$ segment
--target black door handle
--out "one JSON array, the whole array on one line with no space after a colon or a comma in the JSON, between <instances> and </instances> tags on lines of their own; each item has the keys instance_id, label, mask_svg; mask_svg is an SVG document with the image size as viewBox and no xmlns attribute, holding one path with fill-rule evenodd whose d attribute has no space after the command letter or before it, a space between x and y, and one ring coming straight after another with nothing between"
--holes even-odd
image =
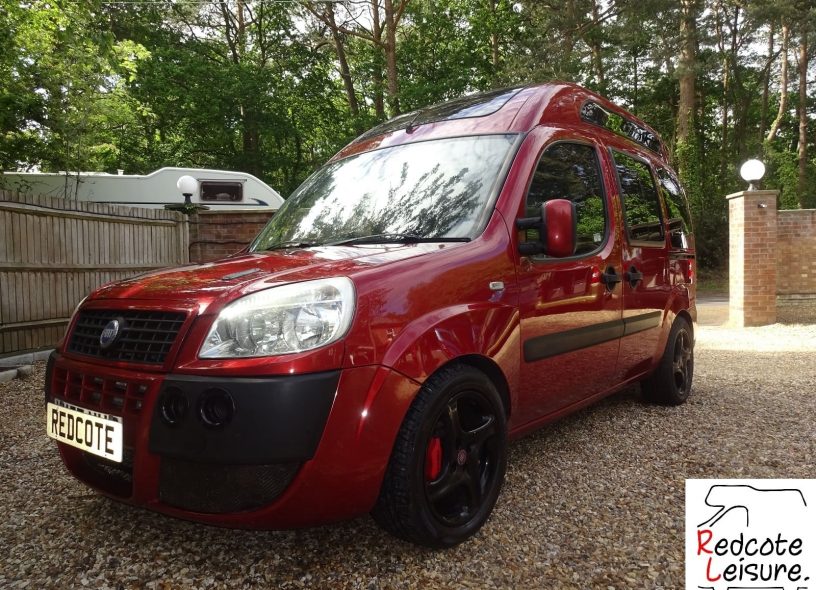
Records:
<instances>
[{"instance_id":1,"label":"black door handle","mask_svg":"<svg viewBox=\"0 0 816 590\"><path fill-rule=\"evenodd\" d=\"M628 282L633 289L636 286L638 282L642 281L643 275L635 266L631 266L629 270L625 273L625 277Z\"/></svg>"},{"instance_id":2,"label":"black door handle","mask_svg":"<svg viewBox=\"0 0 816 590\"><path fill-rule=\"evenodd\" d=\"M601 275L601 280L607 288L610 291L614 289L616 284L622 281L621 276L617 274L616 270L613 266L609 266Z\"/></svg>"}]
</instances>

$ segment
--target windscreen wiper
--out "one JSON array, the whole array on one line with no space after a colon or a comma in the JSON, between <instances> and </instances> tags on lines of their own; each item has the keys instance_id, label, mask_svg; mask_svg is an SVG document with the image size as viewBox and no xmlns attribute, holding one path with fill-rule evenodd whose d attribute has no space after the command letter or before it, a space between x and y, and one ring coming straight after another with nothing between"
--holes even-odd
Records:
<instances>
[{"instance_id":1,"label":"windscreen wiper","mask_svg":"<svg viewBox=\"0 0 816 590\"><path fill-rule=\"evenodd\" d=\"M300 248L306 248L320 246L320 243L300 240L291 240L287 241L283 241L272 244L262 249L264 251L268 251L281 249Z\"/></svg>"},{"instance_id":2,"label":"windscreen wiper","mask_svg":"<svg viewBox=\"0 0 816 590\"><path fill-rule=\"evenodd\" d=\"M358 244L401 243L453 242L468 242L471 238L463 237L424 237L413 234L405 233L382 233L363 236L350 237L330 242L323 245L330 246Z\"/></svg>"}]
</instances>

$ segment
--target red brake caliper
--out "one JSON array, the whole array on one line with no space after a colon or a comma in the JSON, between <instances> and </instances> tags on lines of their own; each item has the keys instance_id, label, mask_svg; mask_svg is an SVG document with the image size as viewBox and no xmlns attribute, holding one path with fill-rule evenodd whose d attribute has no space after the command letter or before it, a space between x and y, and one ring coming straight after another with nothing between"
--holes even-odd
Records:
<instances>
[{"instance_id":1,"label":"red brake caliper","mask_svg":"<svg viewBox=\"0 0 816 590\"><path fill-rule=\"evenodd\" d=\"M440 437L432 437L426 449L425 466L425 473L426 481L433 481L437 479L442 469L442 449Z\"/></svg>"}]
</instances>

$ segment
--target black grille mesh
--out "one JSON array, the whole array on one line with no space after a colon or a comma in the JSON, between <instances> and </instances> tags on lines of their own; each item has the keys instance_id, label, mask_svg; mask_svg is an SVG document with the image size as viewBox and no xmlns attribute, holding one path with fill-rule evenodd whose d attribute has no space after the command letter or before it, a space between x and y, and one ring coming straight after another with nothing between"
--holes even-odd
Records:
<instances>
[{"instance_id":1,"label":"black grille mesh","mask_svg":"<svg viewBox=\"0 0 816 590\"><path fill-rule=\"evenodd\" d=\"M186 318L186 313L177 312L130 310L85 310L80 313L69 342L68 351L75 353L118 361L154 364L162 364L173 345ZM102 332L108 323L115 318L121 322L120 335L111 347L107 349L101 348L99 340Z\"/></svg>"},{"instance_id":2,"label":"black grille mesh","mask_svg":"<svg viewBox=\"0 0 816 590\"><path fill-rule=\"evenodd\" d=\"M133 457L133 449L123 449L123 459L121 463L117 463L88 453L83 453L83 457L87 465L98 472L101 476L111 478L122 484L132 485Z\"/></svg>"},{"instance_id":3,"label":"black grille mesh","mask_svg":"<svg viewBox=\"0 0 816 590\"><path fill-rule=\"evenodd\" d=\"M258 465L236 465L200 463L163 457L161 461L159 494L161 501L176 507L202 513L227 513L258 508L270 503L282 494L294 477L299 467L299 463L289 463Z\"/></svg>"},{"instance_id":4,"label":"black grille mesh","mask_svg":"<svg viewBox=\"0 0 816 590\"><path fill-rule=\"evenodd\" d=\"M89 409L121 415L125 412L139 414L142 410L147 395L155 381L143 379L119 379L115 377L88 373L84 371L74 371L57 366L53 369L50 388L50 393L54 396Z\"/></svg>"}]
</instances>

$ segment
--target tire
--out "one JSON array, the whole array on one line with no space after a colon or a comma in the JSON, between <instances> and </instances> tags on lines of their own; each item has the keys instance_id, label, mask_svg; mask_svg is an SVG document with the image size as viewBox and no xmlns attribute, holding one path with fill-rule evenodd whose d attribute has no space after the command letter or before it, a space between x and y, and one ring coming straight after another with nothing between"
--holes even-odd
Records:
<instances>
[{"instance_id":1,"label":"tire","mask_svg":"<svg viewBox=\"0 0 816 590\"><path fill-rule=\"evenodd\" d=\"M402 539L431 548L445 548L459 544L475 534L487 520L495 504L504 479L507 459L507 427L505 410L498 391L488 377L475 368L464 365L453 365L441 369L426 381L409 409L396 439L378 499L372 514L376 522L385 530Z\"/></svg>"},{"instance_id":2,"label":"tire","mask_svg":"<svg viewBox=\"0 0 816 590\"><path fill-rule=\"evenodd\" d=\"M666 348L656 371L642 383L642 389L647 400L664 405L679 405L684 403L691 393L694 364L693 337L691 327L688 321L682 317L678 317L673 324L667 343Z\"/></svg>"}]
</instances>

